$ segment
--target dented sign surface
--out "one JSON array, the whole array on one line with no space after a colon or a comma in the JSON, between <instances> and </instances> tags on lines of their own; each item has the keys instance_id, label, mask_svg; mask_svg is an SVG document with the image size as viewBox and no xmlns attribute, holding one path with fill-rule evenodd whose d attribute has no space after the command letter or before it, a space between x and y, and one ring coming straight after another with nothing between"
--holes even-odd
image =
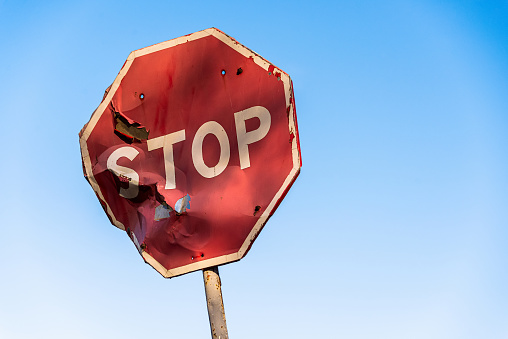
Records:
<instances>
[{"instance_id":1,"label":"dented sign surface","mask_svg":"<svg viewBox=\"0 0 508 339\"><path fill-rule=\"evenodd\" d=\"M301 159L292 84L290 76L216 28L212 28L132 52L101 103L80 133L80 141L84 173L112 223L126 232L146 262L166 278L238 260L243 257L298 175L301 167Z\"/></svg>"}]
</instances>

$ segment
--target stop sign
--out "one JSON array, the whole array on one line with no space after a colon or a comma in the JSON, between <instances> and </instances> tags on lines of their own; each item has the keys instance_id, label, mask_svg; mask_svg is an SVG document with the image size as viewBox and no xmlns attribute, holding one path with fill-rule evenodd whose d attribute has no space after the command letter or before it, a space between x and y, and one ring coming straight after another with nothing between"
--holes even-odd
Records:
<instances>
[{"instance_id":1,"label":"stop sign","mask_svg":"<svg viewBox=\"0 0 508 339\"><path fill-rule=\"evenodd\" d=\"M244 256L299 174L301 161L292 84L290 77L257 54L215 28L205 30L132 52L98 107L80 133L80 142L84 173L112 223L127 233L146 262L167 278L212 266L239 260Z\"/></svg>"}]
</instances>

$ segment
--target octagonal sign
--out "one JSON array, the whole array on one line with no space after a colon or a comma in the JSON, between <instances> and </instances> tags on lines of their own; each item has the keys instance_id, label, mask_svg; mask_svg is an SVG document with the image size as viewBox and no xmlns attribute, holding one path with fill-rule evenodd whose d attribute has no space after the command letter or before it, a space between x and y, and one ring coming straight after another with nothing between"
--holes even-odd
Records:
<instances>
[{"instance_id":1,"label":"octagonal sign","mask_svg":"<svg viewBox=\"0 0 508 339\"><path fill-rule=\"evenodd\" d=\"M301 162L292 83L287 74L219 30L212 28L132 52L98 107L80 133L80 141L84 173L112 223L127 233L146 262L166 278L238 260L244 256L299 174Z\"/></svg>"}]
</instances>

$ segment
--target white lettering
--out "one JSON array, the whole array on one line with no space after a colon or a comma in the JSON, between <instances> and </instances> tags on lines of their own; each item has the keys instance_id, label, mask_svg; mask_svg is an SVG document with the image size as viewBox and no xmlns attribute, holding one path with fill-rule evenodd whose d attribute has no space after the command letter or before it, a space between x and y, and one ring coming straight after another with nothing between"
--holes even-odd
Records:
<instances>
[{"instance_id":1,"label":"white lettering","mask_svg":"<svg viewBox=\"0 0 508 339\"><path fill-rule=\"evenodd\" d=\"M267 134L271 125L271 116L269 112L266 108L259 106L255 106L245 110L234 113L238 145L240 164L240 168L243 169L250 167L250 160L248 148L248 145L263 139ZM245 121L255 117L260 120L260 125L258 129L247 132L246 129Z\"/></svg>"},{"instance_id":2,"label":"white lettering","mask_svg":"<svg viewBox=\"0 0 508 339\"><path fill-rule=\"evenodd\" d=\"M132 161L140 152L136 149L130 146L126 146L117 149L108 157L107 162L107 168L118 177L127 179L129 183L129 187L126 189L120 187L120 196L129 199L135 198L139 192L139 176L137 172L130 168L118 165L117 162L119 158L125 157Z\"/></svg>"},{"instance_id":3,"label":"white lettering","mask_svg":"<svg viewBox=\"0 0 508 339\"><path fill-rule=\"evenodd\" d=\"M165 169L166 179L165 189L176 189L176 180L174 160L173 151L173 144L180 142L185 140L185 130L182 130L162 136L153 139L147 140L148 152L156 149L163 148Z\"/></svg>"},{"instance_id":4,"label":"white lettering","mask_svg":"<svg viewBox=\"0 0 508 339\"><path fill-rule=\"evenodd\" d=\"M191 153L193 164L199 174L206 178L212 178L221 174L226 168L230 159L230 147L228 135L223 127L217 121L208 121L197 130L192 142ZM255 106L250 108L234 113L235 124L237 137L240 166L242 170L251 166L248 146L264 138L269 132L271 125L271 116L269 111L265 107L259 106ZM176 178L173 145L186 139L185 129L162 136L147 140L147 145L148 151L163 148L165 170L166 178L165 189L176 189ZM138 183L139 177L137 173L130 169L116 165L116 160L120 157L125 156L132 160L139 152L131 147L123 147L113 153L108 160L108 168L110 168L110 158L112 166L117 172L126 176L126 172L133 178L128 190L124 190L121 195L126 194L130 197L135 197L138 192L138 187L133 185ZM208 134L212 134L217 138L220 148L220 153L218 163L214 166L210 167L205 164L203 154L203 143L205 138ZM261 122L257 129L247 132L246 121L255 117ZM122 149L126 151L118 151Z\"/></svg>"}]
</instances>

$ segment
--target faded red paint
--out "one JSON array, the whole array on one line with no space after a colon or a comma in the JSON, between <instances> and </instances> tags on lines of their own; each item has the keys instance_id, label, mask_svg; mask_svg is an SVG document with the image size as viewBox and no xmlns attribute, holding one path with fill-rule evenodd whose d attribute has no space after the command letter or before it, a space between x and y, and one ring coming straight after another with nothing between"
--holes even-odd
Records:
<instances>
[{"instance_id":1,"label":"faded red paint","mask_svg":"<svg viewBox=\"0 0 508 339\"><path fill-rule=\"evenodd\" d=\"M214 36L211 35L135 58L113 94L93 115L99 117L94 126L83 140L89 159L90 167L84 166L85 175L97 183L101 202L110 220L116 220L124 226L130 238L139 245L138 250L146 252L168 271L194 263L237 253L248 238L255 224L272 203L268 218L273 213L298 175L299 167L288 187L280 191L294 167L293 139L298 137L297 127L288 128L289 114L296 120L291 80L289 106L286 102L287 89L279 78L282 74L270 64L267 70L255 63L252 55L244 56ZM191 156L193 139L198 129L209 121L215 121L223 127L229 139L230 153L229 163L223 173L207 179L197 172ZM166 177L163 148L148 151L147 140L125 139L115 133L115 111L133 124L149 131L148 140L185 130L185 140L173 144L176 189L165 189ZM251 166L241 170L234 114L255 106L265 107L271 115L271 124L268 134L260 140L248 145ZM127 146L137 153L132 160L122 156L116 161L116 165L130 168L139 174L139 192L134 198L120 197L121 190L127 190L134 181L126 176L115 174L108 166L108 160L114 151ZM203 161L209 168L217 164L221 150L217 139L208 134L203 141ZM181 214L175 211L176 201L189 194L191 208ZM246 131L259 129L260 121L254 118L245 121ZM167 213L158 220L156 213ZM297 141L299 166L301 160Z\"/></svg>"}]
</instances>

